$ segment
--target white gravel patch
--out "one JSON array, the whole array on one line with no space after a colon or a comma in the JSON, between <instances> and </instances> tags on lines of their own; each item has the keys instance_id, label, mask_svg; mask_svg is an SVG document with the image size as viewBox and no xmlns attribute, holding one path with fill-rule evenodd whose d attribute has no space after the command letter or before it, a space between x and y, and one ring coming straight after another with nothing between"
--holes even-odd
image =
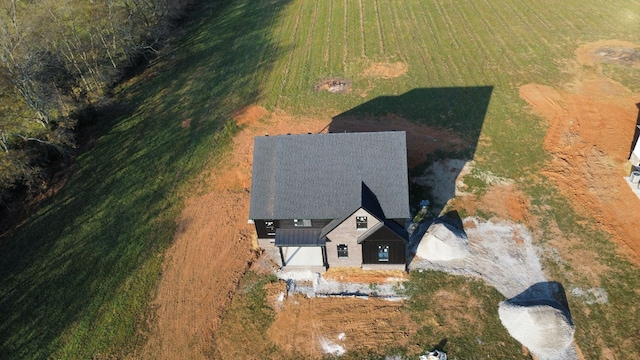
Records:
<instances>
[{"instance_id":1,"label":"white gravel patch","mask_svg":"<svg viewBox=\"0 0 640 360\"><path fill-rule=\"evenodd\" d=\"M444 260L428 260L416 256L409 266L410 270L428 269L441 271L457 275L480 277L508 298L518 295L534 284L547 281L544 275L529 231L522 225L504 221L495 223L483 221L472 217L464 219L465 224L473 223L465 229L469 245L469 253L465 257L448 261ZM424 233L418 230L414 235L420 237L412 239L412 243L418 243Z\"/></svg>"},{"instance_id":2,"label":"white gravel patch","mask_svg":"<svg viewBox=\"0 0 640 360\"><path fill-rule=\"evenodd\" d=\"M320 344L325 354L330 354L336 356L343 356L346 351L343 346L342 346L331 341L325 338L321 338L320 340Z\"/></svg>"},{"instance_id":3,"label":"white gravel patch","mask_svg":"<svg viewBox=\"0 0 640 360\"><path fill-rule=\"evenodd\" d=\"M365 299L372 296L393 301L398 301L406 299L406 297L398 294L399 290L405 289L400 281L396 283L372 284L368 284L336 281L323 278L321 274L308 271L288 271L275 274L278 278L286 281L287 285L287 290L289 294L300 293L308 297L320 297L343 296L357 297Z\"/></svg>"},{"instance_id":4,"label":"white gravel patch","mask_svg":"<svg viewBox=\"0 0 640 360\"><path fill-rule=\"evenodd\" d=\"M608 303L608 295L605 289L601 288L592 288L586 289L578 288L574 288L569 292L574 296L583 299L585 303L589 305L596 304L603 304Z\"/></svg>"}]
</instances>

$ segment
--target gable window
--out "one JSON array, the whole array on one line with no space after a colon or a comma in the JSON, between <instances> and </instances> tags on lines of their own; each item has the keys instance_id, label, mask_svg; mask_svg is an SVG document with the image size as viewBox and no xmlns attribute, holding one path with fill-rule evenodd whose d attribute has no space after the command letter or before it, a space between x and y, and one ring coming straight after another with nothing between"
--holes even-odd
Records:
<instances>
[{"instance_id":1,"label":"gable window","mask_svg":"<svg viewBox=\"0 0 640 360\"><path fill-rule=\"evenodd\" d=\"M265 220L265 225L266 231L268 236L274 236L275 234L275 222L272 220L267 220L266 222Z\"/></svg>"},{"instance_id":2,"label":"gable window","mask_svg":"<svg viewBox=\"0 0 640 360\"><path fill-rule=\"evenodd\" d=\"M345 244L338 244L337 247L338 258L344 258L348 257L348 246Z\"/></svg>"},{"instance_id":3,"label":"gable window","mask_svg":"<svg viewBox=\"0 0 640 360\"><path fill-rule=\"evenodd\" d=\"M360 230L364 230L368 229L367 218L367 216L356 216L356 229Z\"/></svg>"},{"instance_id":4,"label":"gable window","mask_svg":"<svg viewBox=\"0 0 640 360\"><path fill-rule=\"evenodd\" d=\"M389 245L378 245L378 261L381 262L388 262L389 260Z\"/></svg>"},{"instance_id":5,"label":"gable window","mask_svg":"<svg viewBox=\"0 0 640 360\"><path fill-rule=\"evenodd\" d=\"M310 219L294 219L294 226L297 227L310 227L312 226L311 221Z\"/></svg>"}]
</instances>

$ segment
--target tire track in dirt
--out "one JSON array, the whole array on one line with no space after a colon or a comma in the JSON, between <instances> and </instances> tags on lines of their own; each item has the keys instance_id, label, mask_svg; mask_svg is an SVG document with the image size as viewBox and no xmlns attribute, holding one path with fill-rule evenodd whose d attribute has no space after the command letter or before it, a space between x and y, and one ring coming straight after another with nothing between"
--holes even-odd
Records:
<instances>
[{"instance_id":1,"label":"tire track in dirt","mask_svg":"<svg viewBox=\"0 0 640 360\"><path fill-rule=\"evenodd\" d=\"M359 2L359 19L361 38L361 57L366 58L365 38L364 21L364 14L362 0L358 0Z\"/></svg>"},{"instance_id":2,"label":"tire track in dirt","mask_svg":"<svg viewBox=\"0 0 640 360\"><path fill-rule=\"evenodd\" d=\"M301 1L299 6L291 42L289 49L289 54L285 68L283 72L283 76L281 84L280 94L283 94L287 81L289 71L293 58L295 51L296 44L302 11L304 2ZM280 96L276 102L276 106L278 105Z\"/></svg>"},{"instance_id":3,"label":"tire track in dirt","mask_svg":"<svg viewBox=\"0 0 640 360\"><path fill-rule=\"evenodd\" d=\"M377 29L379 40L379 45L381 54L385 55L385 48L384 39L379 11L379 9L378 0L374 0L374 6L376 17Z\"/></svg>"},{"instance_id":4,"label":"tire track in dirt","mask_svg":"<svg viewBox=\"0 0 640 360\"><path fill-rule=\"evenodd\" d=\"M330 0L329 7L329 12L328 19L326 24L328 28L327 27L326 48L324 58L323 70L326 72L327 69L330 56L331 42L331 32L332 26L331 26L333 19L333 0Z\"/></svg>"},{"instance_id":5,"label":"tire track in dirt","mask_svg":"<svg viewBox=\"0 0 640 360\"><path fill-rule=\"evenodd\" d=\"M349 0L344 0L344 20L343 43L343 57L342 61L343 67L343 73L346 74L347 72L348 47L348 8L347 1Z\"/></svg>"}]
</instances>

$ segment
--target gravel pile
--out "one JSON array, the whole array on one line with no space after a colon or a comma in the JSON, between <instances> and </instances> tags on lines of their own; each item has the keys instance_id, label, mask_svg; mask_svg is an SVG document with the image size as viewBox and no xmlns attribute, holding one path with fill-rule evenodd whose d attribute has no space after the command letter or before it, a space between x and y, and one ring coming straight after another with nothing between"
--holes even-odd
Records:
<instances>
[{"instance_id":1,"label":"gravel pile","mask_svg":"<svg viewBox=\"0 0 640 360\"><path fill-rule=\"evenodd\" d=\"M446 223L433 223L422 238L416 250L416 256L431 261L449 261L457 259L462 259L466 257L470 254L467 236L465 232L457 229Z\"/></svg>"},{"instance_id":2,"label":"gravel pile","mask_svg":"<svg viewBox=\"0 0 640 360\"><path fill-rule=\"evenodd\" d=\"M509 301L505 301L500 304L498 309L500 320L511 336L521 343L540 359L552 360L569 359L574 351L573 344L574 327L567 310L557 303L553 302L538 301L526 303L517 303Z\"/></svg>"}]
</instances>

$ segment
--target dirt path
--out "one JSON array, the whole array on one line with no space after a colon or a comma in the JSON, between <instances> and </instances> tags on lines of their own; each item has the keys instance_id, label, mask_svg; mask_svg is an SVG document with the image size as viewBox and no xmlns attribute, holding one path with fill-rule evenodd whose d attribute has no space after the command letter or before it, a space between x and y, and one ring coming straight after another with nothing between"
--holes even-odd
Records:
<instances>
[{"instance_id":1,"label":"dirt path","mask_svg":"<svg viewBox=\"0 0 640 360\"><path fill-rule=\"evenodd\" d=\"M612 54L606 49L615 49L617 53L624 53L624 49L638 48L638 45L617 41L603 41L582 46L576 53L578 66L574 66L575 80L563 91L543 85L529 84L520 88L520 96L529 103L536 113L546 118L550 124L544 143L544 148L552 154L553 160L544 172L570 200L578 211L595 218L596 226L611 234L614 241L619 244L630 259L640 264L640 228L636 226L640 218L640 200L632 193L622 176L628 176L629 167L627 161L638 115L636 104L640 101L640 94L635 94L620 84L601 75L600 62L609 61L603 54ZM616 56L613 60L620 61L620 57ZM635 62L628 66L637 66Z\"/></svg>"}]
</instances>

